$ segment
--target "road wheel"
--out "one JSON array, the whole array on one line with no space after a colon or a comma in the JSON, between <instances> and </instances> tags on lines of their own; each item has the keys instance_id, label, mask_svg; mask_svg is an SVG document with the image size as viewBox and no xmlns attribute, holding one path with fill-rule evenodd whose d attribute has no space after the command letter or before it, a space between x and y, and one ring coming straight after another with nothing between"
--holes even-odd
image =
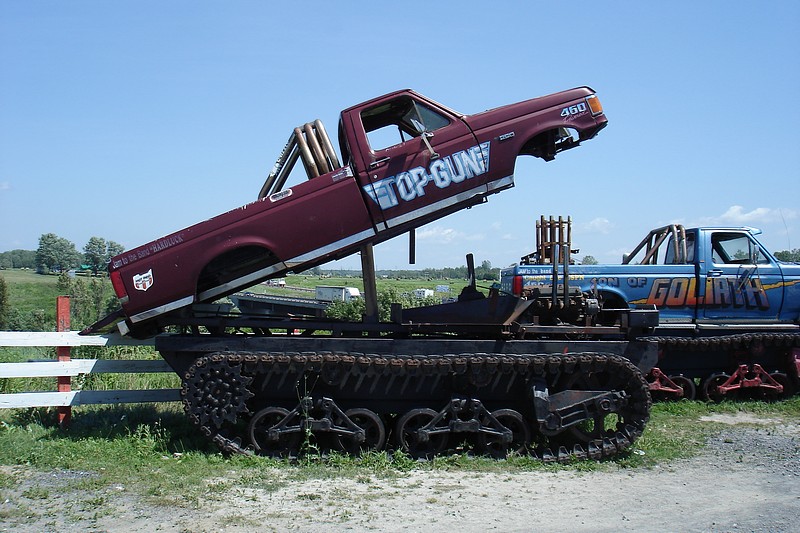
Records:
<instances>
[{"instance_id":1,"label":"road wheel","mask_svg":"<svg viewBox=\"0 0 800 533\"><path fill-rule=\"evenodd\" d=\"M694 400L696 397L696 387L694 381L690 378L686 377L682 375L674 375L669 377L669 379L683 390L683 394L682 398L689 400Z\"/></svg>"},{"instance_id":2,"label":"road wheel","mask_svg":"<svg viewBox=\"0 0 800 533\"><path fill-rule=\"evenodd\" d=\"M777 393L769 390L766 394L766 399L770 399L777 400L791 398L795 393L795 388L790 378L786 373L780 372L775 372L770 374L770 377L783 386L783 393Z\"/></svg>"},{"instance_id":3,"label":"road wheel","mask_svg":"<svg viewBox=\"0 0 800 533\"><path fill-rule=\"evenodd\" d=\"M441 433L426 436L419 433L419 430L425 427L439 414L435 411L427 408L418 408L407 412L399 419L396 426L398 446L401 450L416 458L429 458L444 449L447 443L448 437L447 433Z\"/></svg>"},{"instance_id":4,"label":"road wheel","mask_svg":"<svg viewBox=\"0 0 800 533\"><path fill-rule=\"evenodd\" d=\"M298 451L302 433L298 431L280 431L277 439L270 439L269 430L282 422L289 414L288 410L278 407L268 407L258 412L251 420L248 429L250 440L257 453L272 457L296 455ZM290 429L288 425L281 429Z\"/></svg>"},{"instance_id":5,"label":"road wheel","mask_svg":"<svg viewBox=\"0 0 800 533\"><path fill-rule=\"evenodd\" d=\"M731 398L735 396L731 393L724 394L719 391L718 387L726 382L731 377L725 373L715 373L704 380L701 387L702 395L703 399L704 399L718 403L727 398Z\"/></svg>"},{"instance_id":6,"label":"road wheel","mask_svg":"<svg viewBox=\"0 0 800 533\"><path fill-rule=\"evenodd\" d=\"M511 409L502 409L491 412L491 415L503 426L512 431L512 441L509 443L504 442L499 436L480 433L478 437L478 444L480 449L493 457L500 458L504 458L510 453L520 454L525 452L527 446L530 440L530 431L528 425L520 413ZM487 416L481 421L482 425L490 427L490 421Z\"/></svg>"},{"instance_id":7,"label":"road wheel","mask_svg":"<svg viewBox=\"0 0 800 533\"><path fill-rule=\"evenodd\" d=\"M370 410L365 408L353 408L344 413L346 417L365 432L365 441L359 442L350 436L342 435L337 435L336 439L339 448L348 453L354 455L369 451L377 451L383 448L386 441L386 430L382 420L377 414Z\"/></svg>"}]
</instances>

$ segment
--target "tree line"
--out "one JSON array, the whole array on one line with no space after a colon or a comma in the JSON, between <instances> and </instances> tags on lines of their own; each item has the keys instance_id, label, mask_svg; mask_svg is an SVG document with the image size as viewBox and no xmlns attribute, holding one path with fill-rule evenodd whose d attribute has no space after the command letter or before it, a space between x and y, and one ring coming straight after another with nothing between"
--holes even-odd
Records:
<instances>
[{"instance_id":1,"label":"tree line","mask_svg":"<svg viewBox=\"0 0 800 533\"><path fill-rule=\"evenodd\" d=\"M45 233L39 239L39 245L36 251L20 250L14 250L0 253L0 269L9 268L30 268L45 273L60 273L75 269L89 270L95 275L106 269L106 265L112 257L123 252L125 247L114 241L95 236L91 237L84 247L82 252L78 251L74 243L53 233Z\"/></svg>"},{"instance_id":2,"label":"tree line","mask_svg":"<svg viewBox=\"0 0 800 533\"><path fill-rule=\"evenodd\" d=\"M789 252L788 250L775 252L775 257L781 261L788 262L800 262L800 249L793 249Z\"/></svg>"},{"instance_id":3,"label":"tree line","mask_svg":"<svg viewBox=\"0 0 800 533\"><path fill-rule=\"evenodd\" d=\"M17 249L0 253L0 270L14 268L29 268L45 273L59 273L78 268L89 270L95 275L104 270L111 258L123 252L125 248L114 241L95 236L91 237L80 253L72 242L53 233L45 233L39 239L39 245L36 251ZM420 270L402 270L380 271L376 274L391 277L413 279L425 278L430 279L463 279L467 277L467 266L428 268ZM480 280L499 280L499 268L493 268L490 261L484 261L476 269L476 278ZM800 262L800 248L775 252L776 259L788 262ZM360 275L360 272L348 271L326 271L316 266L310 273L317 275L325 274ZM581 264L598 264L594 257L587 255L581 260Z\"/></svg>"}]
</instances>

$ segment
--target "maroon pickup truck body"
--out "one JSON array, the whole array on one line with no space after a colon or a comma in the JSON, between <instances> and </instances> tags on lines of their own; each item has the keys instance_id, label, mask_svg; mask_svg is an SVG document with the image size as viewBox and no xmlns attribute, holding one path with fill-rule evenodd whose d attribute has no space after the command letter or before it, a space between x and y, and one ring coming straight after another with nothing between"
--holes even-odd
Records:
<instances>
[{"instance_id":1,"label":"maroon pickup truck body","mask_svg":"<svg viewBox=\"0 0 800 533\"><path fill-rule=\"evenodd\" d=\"M127 329L145 328L146 323L200 302L210 302L271 277L280 276L289 271L301 271L356 252L364 244L381 242L448 214L484 201L487 195L512 187L516 156L531 155L550 160L558 153L596 135L608 122L592 88L581 87L471 115L462 115L410 90L397 91L342 111L338 135L343 164L337 169L126 252L111 259L109 270L116 294L120 300ZM403 141L389 146L371 146L373 132L388 125L399 127Z\"/></svg>"}]
</instances>

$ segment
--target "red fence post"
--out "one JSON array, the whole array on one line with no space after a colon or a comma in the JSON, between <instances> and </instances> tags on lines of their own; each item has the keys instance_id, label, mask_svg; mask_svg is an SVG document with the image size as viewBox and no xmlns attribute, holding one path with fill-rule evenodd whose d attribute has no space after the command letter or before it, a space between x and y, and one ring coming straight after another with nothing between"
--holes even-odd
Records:
<instances>
[{"instance_id":1,"label":"red fence post","mask_svg":"<svg viewBox=\"0 0 800 533\"><path fill-rule=\"evenodd\" d=\"M68 296L57 296L56 323L56 328L57 332L70 332L70 300ZM58 406L58 422L60 427L64 428L68 428L71 418L71 406ZM71 376L59 376L57 379L57 388L58 392L71 392ZM57 347L57 358L59 362L64 361L70 361L71 357L71 350L69 346Z\"/></svg>"}]
</instances>

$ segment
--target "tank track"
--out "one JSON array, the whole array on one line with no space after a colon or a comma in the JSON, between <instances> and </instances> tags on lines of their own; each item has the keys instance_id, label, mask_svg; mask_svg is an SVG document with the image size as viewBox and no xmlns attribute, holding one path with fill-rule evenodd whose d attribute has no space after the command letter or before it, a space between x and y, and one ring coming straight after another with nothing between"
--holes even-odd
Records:
<instances>
[{"instance_id":1,"label":"tank track","mask_svg":"<svg viewBox=\"0 0 800 533\"><path fill-rule=\"evenodd\" d=\"M800 333L786 332L750 332L727 335L697 337L660 335L639 337L638 341L657 343L663 356L658 367L652 369L647 378L653 383L651 392L655 399L673 400L682 398L718 401L724 399L751 398L769 400L788 398L794 395L797 389L798 358L795 347L800 347ZM719 392L721 387L727 390L723 393Z\"/></svg>"},{"instance_id":2,"label":"tank track","mask_svg":"<svg viewBox=\"0 0 800 533\"><path fill-rule=\"evenodd\" d=\"M459 436L476 437L484 452L499 456L511 451L528 453L546 462L607 458L625 450L641 435L649 416L651 401L647 383L637 368L627 359L614 355L595 353L528 355L480 354L409 356L321 352L217 352L197 358L183 376L181 394L186 414L202 433L226 453L292 455L303 436L333 433L339 448L349 452L387 447L385 434L393 431L394 443L388 447L428 457L445 449L444 443L455 431ZM572 398L576 395L587 397L575 406L562 401L559 409L554 399ZM384 429L382 420L396 420L395 428ZM291 417L295 433L287 433ZM328 414L320 418L319 408Z\"/></svg>"},{"instance_id":3,"label":"tank track","mask_svg":"<svg viewBox=\"0 0 800 533\"><path fill-rule=\"evenodd\" d=\"M785 333L768 332L764 333L749 333L729 335L698 337L672 336L649 336L636 338L639 341L656 342L662 347L682 348L698 350L717 349L732 349L747 348L754 344L761 344L774 347L791 347L800 346L800 333Z\"/></svg>"}]
</instances>

